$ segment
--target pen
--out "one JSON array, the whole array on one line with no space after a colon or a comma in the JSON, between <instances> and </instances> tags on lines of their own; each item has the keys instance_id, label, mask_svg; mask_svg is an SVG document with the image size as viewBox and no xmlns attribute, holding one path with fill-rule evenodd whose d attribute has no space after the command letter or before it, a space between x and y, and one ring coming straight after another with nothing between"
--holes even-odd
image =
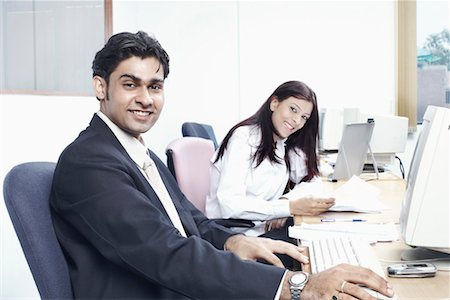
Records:
<instances>
[{"instance_id":1,"label":"pen","mask_svg":"<svg viewBox=\"0 0 450 300\"><path fill-rule=\"evenodd\" d=\"M328 218L324 218L326 219L321 219L321 222L364 222L368 220L362 219L340 219Z\"/></svg>"}]
</instances>

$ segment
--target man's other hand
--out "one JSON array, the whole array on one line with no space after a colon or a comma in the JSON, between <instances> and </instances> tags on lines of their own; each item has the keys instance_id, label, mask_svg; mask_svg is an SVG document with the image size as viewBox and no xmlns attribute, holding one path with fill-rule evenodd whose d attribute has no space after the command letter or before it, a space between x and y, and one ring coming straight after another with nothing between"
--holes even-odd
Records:
<instances>
[{"instance_id":1,"label":"man's other hand","mask_svg":"<svg viewBox=\"0 0 450 300\"><path fill-rule=\"evenodd\" d=\"M268 238L256 237L251 237L243 235L235 235L227 239L225 245L225 249L234 253L242 259L251 260L264 260L267 262L279 267L284 267L280 259L274 254L285 254L302 263L309 263L309 259L305 254L305 248L296 246L290 243L282 241L274 240Z\"/></svg>"},{"instance_id":2,"label":"man's other hand","mask_svg":"<svg viewBox=\"0 0 450 300\"><path fill-rule=\"evenodd\" d=\"M395 294L387 281L369 269L345 264L339 265L310 276L308 282L301 293L301 299L337 299L341 300L348 299L377 299L369 294L360 286L365 286L386 296L391 297ZM288 280L295 272L288 272L284 280L280 300L291 300L291 295Z\"/></svg>"}]
</instances>

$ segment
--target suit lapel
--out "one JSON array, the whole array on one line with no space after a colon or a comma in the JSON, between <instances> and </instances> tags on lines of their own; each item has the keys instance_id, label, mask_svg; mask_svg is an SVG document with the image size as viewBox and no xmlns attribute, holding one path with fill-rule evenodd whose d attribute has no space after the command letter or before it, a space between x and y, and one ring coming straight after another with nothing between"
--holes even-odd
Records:
<instances>
[{"instance_id":1,"label":"suit lapel","mask_svg":"<svg viewBox=\"0 0 450 300\"><path fill-rule=\"evenodd\" d=\"M120 142L111 130L96 113L91 121L90 126L94 131L97 131L111 143L111 146L117 148L122 155L122 158L118 157L116 159L124 160L130 167L130 169L134 170L134 174L130 174L135 181L137 186L148 198L162 213L164 213L168 220L171 222L170 218L156 193L151 186L134 161L129 155Z\"/></svg>"},{"instance_id":2,"label":"suit lapel","mask_svg":"<svg viewBox=\"0 0 450 300\"><path fill-rule=\"evenodd\" d=\"M135 171L134 178L139 181L139 185L144 187L145 192L149 199L155 205L166 215L167 219L171 222L169 217L159 198L147 180L141 172L132 158L128 154L114 134L98 115L95 114L91 121L90 126L94 130L98 131L110 141L114 147L118 148L127 162ZM179 199L181 192L179 194L174 190L178 188L177 184L173 178L168 178L165 171L169 171L161 169L166 167L155 154L149 150L151 158L155 161L161 177L165 186L168 191L180 217L183 226L188 233L188 235L200 235L195 222L192 216L181 203L181 199Z\"/></svg>"}]
</instances>

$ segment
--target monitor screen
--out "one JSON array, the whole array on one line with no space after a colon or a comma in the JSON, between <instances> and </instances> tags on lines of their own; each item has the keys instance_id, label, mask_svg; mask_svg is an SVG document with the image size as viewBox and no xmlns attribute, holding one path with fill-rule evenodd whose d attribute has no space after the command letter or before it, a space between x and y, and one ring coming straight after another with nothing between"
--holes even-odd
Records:
<instances>
[{"instance_id":1,"label":"monitor screen","mask_svg":"<svg viewBox=\"0 0 450 300\"><path fill-rule=\"evenodd\" d=\"M374 126L374 122L360 123L346 124L342 136L332 178L333 180L349 179L354 175L360 175L362 172L368 149Z\"/></svg>"},{"instance_id":2,"label":"monitor screen","mask_svg":"<svg viewBox=\"0 0 450 300\"><path fill-rule=\"evenodd\" d=\"M418 138L411 163L407 181L406 194L402 204L400 220L401 232L406 244L450 254L449 212L449 159L450 109L442 107L428 106L423 118L422 130Z\"/></svg>"}]
</instances>

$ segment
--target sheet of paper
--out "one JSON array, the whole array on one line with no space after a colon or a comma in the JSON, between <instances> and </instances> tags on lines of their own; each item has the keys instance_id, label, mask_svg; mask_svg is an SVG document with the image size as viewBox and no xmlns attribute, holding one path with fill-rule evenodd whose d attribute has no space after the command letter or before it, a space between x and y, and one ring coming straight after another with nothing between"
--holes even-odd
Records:
<instances>
[{"instance_id":1,"label":"sheet of paper","mask_svg":"<svg viewBox=\"0 0 450 300\"><path fill-rule=\"evenodd\" d=\"M340 187L333 192L332 195L336 200L335 205L328 210L333 211L350 211L372 213L376 213L387 208L379 201L378 197L380 190L361 179L357 176L354 176Z\"/></svg>"},{"instance_id":2,"label":"sheet of paper","mask_svg":"<svg viewBox=\"0 0 450 300\"><path fill-rule=\"evenodd\" d=\"M399 238L399 231L397 227L394 223L389 223L381 224L361 222L335 222L331 223L327 223L313 224L303 223L300 225L290 226L288 229L290 238L293 238L305 240L310 240L324 237L329 237L332 235L347 235L364 238L371 242L384 242L398 240Z\"/></svg>"},{"instance_id":3,"label":"sheet of paper","mask_svg":"<svg viewBox=\"0 0 450 300\"><path fill-rule=\"evenodd\" d=\"M311 195L320 198L334 197L336 200L335 205L328 210L333 211L351 211L369 213L378 213L387 208L379 201L378 196L380 194L380 190L363 180L357 176L353 176L351 179L331 193L323 193L323 187L320 185L312 185L299 188L295 188L283 196L289 199L296 199Z\"/></svg>"}]
</instances>

